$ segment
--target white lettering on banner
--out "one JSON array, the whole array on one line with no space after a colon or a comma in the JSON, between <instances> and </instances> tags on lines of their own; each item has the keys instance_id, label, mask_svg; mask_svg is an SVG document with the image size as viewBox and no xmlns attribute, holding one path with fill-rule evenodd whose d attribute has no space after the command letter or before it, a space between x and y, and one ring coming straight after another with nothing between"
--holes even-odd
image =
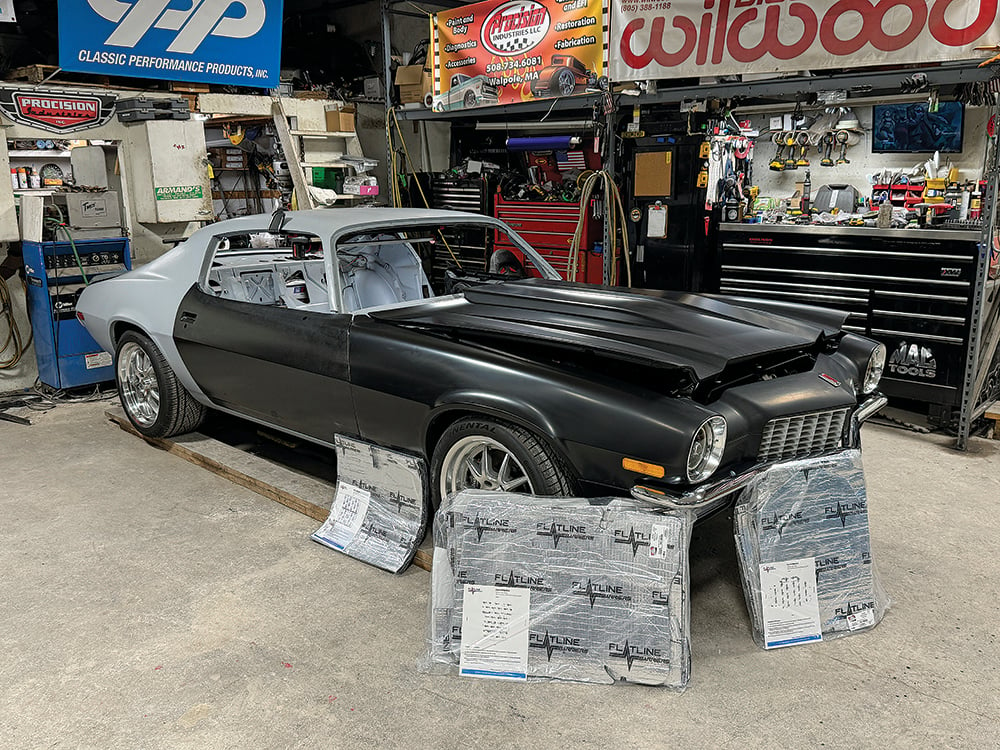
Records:
<instances>
[{"instance_id":1,"label":"white lettering on banner","mask_svg":"<svg viewBox=\"0 0 1000 750\"><path fill-rule=\"evenodd\" d=\"M116 53L99 51L81 50L78 54L78 60L81 62L88 62L109 65L117 65L121 66L126 64L127 55L124 53Z\"/></svg>"},{"instance_id":2,"label":"white lettering on banner","mask_svg":"<svg viewBox=\"0 0 1000 750\"><path fill-rule=\"evenodd\" d=\"M102 17L118 25L105 42L106 45L132 48L153 28L179 32L165 51L182 54L193 54L209 35L233 38L250 38L260 31L266 19L266 11L263 0L189 0L191 7L186 10L166 9L172 0L137 0L133 3L116 0L86 0L91 8ZM235 6L243 14L239 17L226 16L227 12Z\"/></svg>"},{"instance_id":3,"label":"white lettering on banner","mask_svg":"<svg viewBox=\"0 0 1000 750\"><path fill-rule=\"evenodd\" d=\"M808 3L795 0L612 0L612 36L610 71L613 80L631 80L848 67L891 63L895 65L973 58L976 43L995 43L1000 35L999 0L812 0Z\"/></svg>"},{"instance_id":4,"label":"white lettering on banner","mask_svg":"<svg viewBox=\"0 0 1000 750\"><path fill-rule=\"evenodd\" d=\"M19 101L23 110L28 112L38 109L48 111L59 111L63 113L79 113L92 117L97 117L99 112L99 102L91 100L61 99L55 98L21 97Z\"/></svg>"}]
</instances>

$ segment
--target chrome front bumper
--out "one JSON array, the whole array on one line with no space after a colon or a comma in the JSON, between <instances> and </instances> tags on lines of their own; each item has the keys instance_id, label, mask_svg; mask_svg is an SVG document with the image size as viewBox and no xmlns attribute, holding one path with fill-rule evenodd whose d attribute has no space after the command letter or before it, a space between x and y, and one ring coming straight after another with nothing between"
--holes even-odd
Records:
<instances>
[{"instance_id":1,"label":"chrome front bumper","mask_svg":"<svg viewBox=\"0 0 1000 750\"><path fill-rule=\"evenodd\" d=\"M744 488L753 478L778 462L770 462L753 466L738 474L731 472L729 476L684 492L680 492L666 488L655 488L644 485L636 485L631 490L631 495L638 499L673 509L694 511L698 516L706 515L725 505L730 495ZM861 404L852 415L851 434L851 442L857 444L856 437L862 423L873 416L887 404L887 398L879 394Z\"/></svg>"}]
</instances>

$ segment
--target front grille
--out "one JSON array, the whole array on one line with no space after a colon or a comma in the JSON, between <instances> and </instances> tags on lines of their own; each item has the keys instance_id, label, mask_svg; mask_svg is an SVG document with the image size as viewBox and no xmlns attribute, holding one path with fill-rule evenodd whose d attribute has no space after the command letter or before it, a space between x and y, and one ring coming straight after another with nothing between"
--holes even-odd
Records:
<instances>
[{"instance_id":1,"label":"front grille","mask_svg":"<svg viewBox=\"0 0 1000 750\"><path fill-rule=\"evenodd\" d=\"M758 455L758 461L765 462L791 459L815 455L841 447L845 423L850 409L839 409L773 419L765 425Z\"/></svg>"}]
</instances>

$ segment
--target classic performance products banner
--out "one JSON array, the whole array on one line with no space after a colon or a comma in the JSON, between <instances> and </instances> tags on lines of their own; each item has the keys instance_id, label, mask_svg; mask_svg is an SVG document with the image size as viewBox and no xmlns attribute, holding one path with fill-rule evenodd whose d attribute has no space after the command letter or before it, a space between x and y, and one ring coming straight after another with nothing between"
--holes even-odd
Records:
<instances>
[{"instance_id":1,"label":"classic performance products banner","mask_svg":"<svg viewBox=\"0 0 1000 750\"><path fill-rule=\"evenodd\" d=\"M432 18L434 89L432 108L440 111L525 101L533 99L566 96L606 87L606 17L601 0L575 0L568 2L549 0L490 0L435 14Z\"/></svg>"},{"instance_id":2,"label":"classic performance products banner","mask_svg":"<svg viewBox=\"0 0 1000 750\"><path fill-rule=\"evenodd\" d=\"M974 46L999 42L998 0L811 0L807 3L794 0L612 0L611 39L611 76L615 81L788 71L880 65L895 65L975 58Z\"/></svg>"},{"instance_id":3,"label":"classic performance products banner","mask_svg":"<svg viewBox=\"0 0 1000 750\"><path fill-rule=\"evenodd\" d=\"M278 86L279 77L283 0L58 0L59 64L64 70L110 75L271 88Z\"/></svg>"}]
</instances>

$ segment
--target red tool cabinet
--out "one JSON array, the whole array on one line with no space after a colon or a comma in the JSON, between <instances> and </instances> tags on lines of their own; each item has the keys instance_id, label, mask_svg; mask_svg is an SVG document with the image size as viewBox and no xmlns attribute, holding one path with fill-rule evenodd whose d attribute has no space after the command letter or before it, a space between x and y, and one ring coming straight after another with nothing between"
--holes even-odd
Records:
<instances>
[{"instance_id":1,"label":"red tool cabinet","mask_svg":"<svg viewBox=\"0 0 1000 750\"><path fill-rule=\"evenodd\" d=\"M508 225L545 258L564 279L596 284L603 283L603 254L601 250L603 235L603 220L594 218L594 200L586 212L575 278L568 278L571 267L570 247L578 223L580 207L578 203L519 201L505 200L499 193L495 198L494 215ZM524 256L508 240L503 234L496 232L494 250L505 249L512 251L523 262ZM535 276L540 274L529 268L529 274Z\"/></svg>"}]
</instances>

